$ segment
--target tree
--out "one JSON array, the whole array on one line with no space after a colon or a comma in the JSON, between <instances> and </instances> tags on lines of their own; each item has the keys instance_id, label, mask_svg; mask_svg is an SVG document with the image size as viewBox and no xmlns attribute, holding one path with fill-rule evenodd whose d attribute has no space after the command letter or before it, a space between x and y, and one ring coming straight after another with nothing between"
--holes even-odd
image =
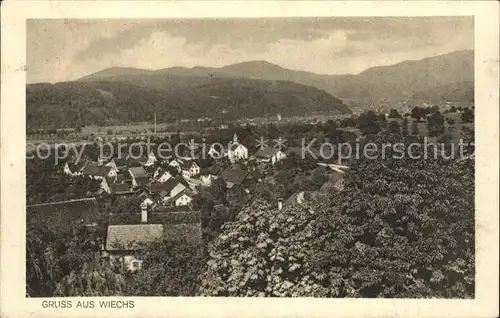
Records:
<instances>
[{"instance_id":1,"label":"tree","mask_svg":"<svg viewBox=\"0 0 500 318\"><path fill-rule=\"evenodd\" d=\"M463 110L463 111L461 115L461 119L463 123L473 123L474 121L474 111L467 107Z\"/></svg>"},{"instance_id":2,"label":"tree","mask_svg":"<svg viewBox=\"0 0 500 318\"><path fill-rule=\"evenodd\" d=\"M54 296L61 297L65 297L84 296L88 297L109 296L120 296L125 294L126 283L126 279L124 275L120 273L116 273L108 263L97 257L90 262L84 264L80 270L73 270L70 274L65 276L57 285Z\"/></svg>"},{"instance_id":3,"label":"tree","mask_svg":"<svg viewBox=\"0 0 500 318\"><path fill-rule=\"evenodd\" d=\"M95 255L99 250L101 240L98 231L81 226L75 228L69 232L60 232L56 233L51 231L42 225L31 223L27 229L26 246L26 282L27 294L32 297L52 297L58 282L64 277L74 271L78 272L82 267L83 264L91 262Z\"/></svg>"},{"instance_id":4,"label":"tree","mask_svg":"<svg viewBox=\"0 0 500 318\"><path fill-rule=\"evenodd\" d=\"M310 240L312 233L312 222L314 214L302 206L288 206L280 210L271 207L268 203L261 200L256 200L242 210L235 221L224 225L223 231L214 241L210 247L206 270L202 276L200 291L200 295L205 296L276 296L287 297L310 296L323 296L328 292L321 284L322 274L312 270L308 262L312 255Z\"/></svg>"},{"instance_id":5,"label":"tree","mask_svg":"<svg viewBox=\"0 0 500 318\"><path fill-rule=\"evenodd\" d=\"M397 110L395 109L391 109L388 117L391 118L401 118L401 116Z\"/></svg>"},{"instance_id":6,"label":"tree","mask_svg":"<svg viewBox=\"0 0 500 318\"><path fill-rule=\"evenodd\" d=\"M372 111L368 111L368 112L361 114L357 120L357 125L363 135L375 134L381 131L381 129L378 116Z\"/></svg>"},{"instance_id":7,"label":"tree","mask_svg":"<svg viewBox=\"0 0 500 318\"><path fill-rule=\"evenodd\" d=\"M415 121L419 121L423 116L423 109L417 106L411 110L411 114L410 115Z\"/></svg>"},{"instance_id":8,"label":"tree","mask_svg":"<svg viewBox=\"0 0 500 318\"><path fill-rule=\"evenodd\" d=\"M195 240L173 240L169 239L147 245L144 250L140 253L140 257L143 261L142 268L139 272L134 275L133 281L129 282L127 289L128 295L139 296L195 296L198 291L199 285L199 276L202 274L204 266L203 251L203 246Z\"/></svg>"},{"instance_id":9,"label":"tree","mask_svg":"<svg viewBox=\"0 0 500 318\"><path fill-rule=\"evenodd\" d=\"M430 115L427 122L428 132L429 130L429 136L434 137L444 133L444 116L438 111Z\"/></svg>"},{"instance_id":10,"label":"tree","mask_svg":"<svg viewBox=\"0 0 500 318\"><path fill-rule=\"evenodd\" d=\"M203 235L203 239L205 243L209 242L220 233L222 224L231 220L231 216L228 210L224 209L216 208L218 205L227 205L226 196L226 186L224 181L220 178L215 180L210 187L202 189L198 195L193 199L193 208L200 210Z\"/></svg>"},{"instance_id":11,"label":"tree","mask_svg":"<svg viewBox=\"0 0 500 318\"><path fill-rule=\"evenodd\" d=\"M413 120L412 123L411 134L414 135L418 135L419 133L418 124L417 120Z\"/></svg>"},{"instance_id":12,"label":"tree","mask_svg":"<svg viewBox=\"0 0 500 318\"><path fill-rule=\"evenodd\" d=\"M406 116L403 121L402 128L401 126L402 130L402 134L404 135L408 135L409 134L408 119Z\"/></svg>"},{"instance_id":13,"label":"tree","mask_svg":"<svg viewBox=\"0 0 500 318\"><path fill-rule=\"evenodd\" d=\"M391 121L389 124L388 130L392 133L399 134L401 133L400 128L400 127L397 121Z\"/></svg>"},{"instance_id":14,"label":"tree","mask_svg":"<svg viewBox=\"0 0 500 318\"><path fill-rule=\"evenodd\" d=\"M379 113L378 118L380 125L380 127L385 130L386 129L388 128L388 124L385 114L380 114Z\"/></svg>"},{"instance_id":15,"label":"tree","mask_svg":"<svg viewBox=\"0 0 500 318\"><path fill-rule=\"evenodd\" d=\"M454 161L427 158L418 160L393 158L390 153L383 161L363 159L352 165L345 179L345 189L334 196L325 195L318 202L314 254L317 258L313 262L317 270L324 269L329 293L342 297L399 297L410 298L437 297L452 297L469 298L474 297L474 160ZM407 148L411 140L405 143Z\"/></svg>"}]
</instances>

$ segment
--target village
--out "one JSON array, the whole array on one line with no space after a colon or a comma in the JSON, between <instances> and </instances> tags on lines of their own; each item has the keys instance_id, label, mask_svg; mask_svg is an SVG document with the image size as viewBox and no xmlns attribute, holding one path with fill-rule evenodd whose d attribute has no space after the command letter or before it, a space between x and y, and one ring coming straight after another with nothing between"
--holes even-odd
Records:
<instances>
[{"instance_id":1,"label":"village","mask_svg":"<svg viewBox=\"0 0 500 318\"><path fill-rule=\"evenodd\" d=\"M106 240L102 247L102 255L113 263L117 262L132 272L141 268L142 264L136 253L144 245L161 239L165 236L165 232L179 226L184 227L183 235L201 242L202 229L200 211L193 208L193 201L202 190L211 187L214 182L221 182L227 190L240 191L249 197L260 184L275 184L273 173L279 169L278 165L290 155L300 157L300 149L294 148L287 150L269 146L263 147L252 147L241 144L236 133L226 150L211 146L203 155L201 148L195 147L189 156L185 153L176 155L172 152L168 156L160 155L154 150L141 157L128 155L124 158L115 158L107 159L100 157L95 161L88 158L77 159L71 158L62 165L62 172L75 179L86 178L99 182L99 188L94 195L101 198L112 197L131 197L138 198L139 206L131 206L132 212L112 214L108 216ZM335 179L336 187L341 185L341 175L347 167L318 162L318 166L337 175ZM299 203L304 200L304 191L299 191L289 198L278 198L275 203L278 209L291 202ZM219 204L215 209L224 210L229 208ZM178 236L179 231L174 230Z\"/></svg>"}]
</instances>

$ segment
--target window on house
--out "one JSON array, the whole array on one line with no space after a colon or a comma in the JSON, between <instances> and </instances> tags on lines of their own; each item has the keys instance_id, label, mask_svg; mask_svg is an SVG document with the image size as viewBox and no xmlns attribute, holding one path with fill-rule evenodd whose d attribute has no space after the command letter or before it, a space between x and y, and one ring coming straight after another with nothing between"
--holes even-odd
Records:
<instances>
[{"instance_id":1,"label":"window on house","mask_svg":"<svg viewBox=\"0 0 500 318\"><path fill-rule=\"evenodd\" d=\"M134 261L133 260L132 265L134 268L138 268L139 266L139 262L138 261Z\"/></svg>"}]
</instances>

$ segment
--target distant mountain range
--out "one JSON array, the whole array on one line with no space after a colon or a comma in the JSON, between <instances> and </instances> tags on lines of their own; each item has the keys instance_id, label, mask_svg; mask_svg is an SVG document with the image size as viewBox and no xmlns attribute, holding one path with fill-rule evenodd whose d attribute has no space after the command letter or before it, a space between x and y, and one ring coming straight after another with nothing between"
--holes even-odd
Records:
<instances>
[{"instance_id":1,"label":"distant mountain range","mask_svg":"<svg viewBox=\"0 0 500 318\"><path fill-rule=\"evenodd\" d=\"M152 85L151 80L143 78L148 77L156 80L171 76L212 78L216 77L245 78L268 80L290 81L306 85L314 86L342 99L352 99L367 102L378 103L381 99L394 100L403 100L412 98L415 93L434 89L440 87L445 90L447 85L452 86L456 83L465 83L473 88L474 76L474 54L472 50L464 50L414 61L406 61L393 65L370 68L356 75L320 75L309 72L290 70L265 61L254 61L235 64L219 68L201 67L186 68L182 67L167 68L154 71L126 68L109 68L79 79L83 81L108 80ZM442 96L447 96L445 91Z\"/></svg>"},{"instance_id":2,"label":"distant mountain range","mask_svg":"<svg viewBox=\"0 0 500 318\"><path fill-rule=\"evenodd\" d=\"M199 67L187 68L179 67L167 68L154 71L131 68L114 67L106 69L71 82L31 84L27 85L27 119L29 128L70 127L90 124L107 125L131 122L150 121L155 112L159 122L188 118L211 117L218 119L230 119L259 117L275 115L294 116L314 113L347 114L351 112L342 99L358 101L364 105L377 104L382 100L396 101L412 99L436 100L473 101L474 83L474 51L458 51L416 61L407 61L393 65L371 68L356 75L320 75L308 72L291 70L263 61L254 61L235 64L219 68Z\"/></svg>"}]
</instances>

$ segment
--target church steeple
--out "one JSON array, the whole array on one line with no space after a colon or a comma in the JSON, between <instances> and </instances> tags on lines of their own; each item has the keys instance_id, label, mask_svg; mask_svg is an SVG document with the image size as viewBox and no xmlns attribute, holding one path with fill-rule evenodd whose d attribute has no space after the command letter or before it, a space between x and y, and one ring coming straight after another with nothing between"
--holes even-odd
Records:
<instances>
[{"instance_id":1,"label":"church steeple","mask_svg":"<svg viewBox=\"0 0 500 318\"><path fill-rule=\"evenodd\" d=\"M233 144L238 144L238 137L236 133L234 133L233 138Z\"/></svg>"}]
</instances>

